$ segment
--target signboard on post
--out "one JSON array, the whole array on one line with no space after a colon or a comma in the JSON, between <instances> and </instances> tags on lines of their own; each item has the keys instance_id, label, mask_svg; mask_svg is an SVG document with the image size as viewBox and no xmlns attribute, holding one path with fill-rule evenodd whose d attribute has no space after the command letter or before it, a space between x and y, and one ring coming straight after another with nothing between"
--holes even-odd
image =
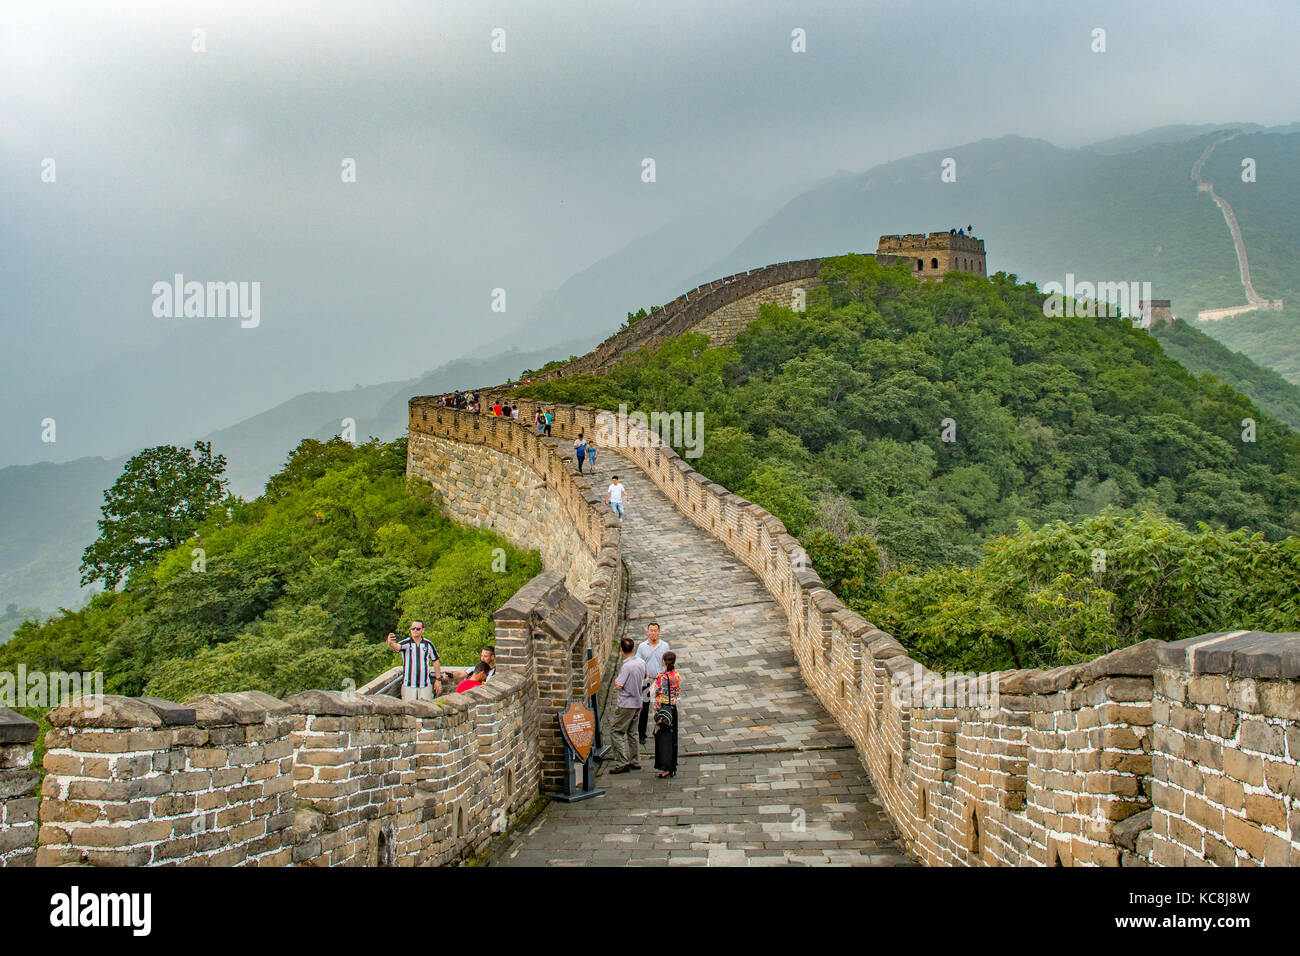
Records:
<instances>
[{"instance_id":1,"label":"signboard on post","mask_svg":"<svg viewBox=\"0 0 1300 956\"><path fill-rule=\"evenodd\" d=\"M587 659L586 664L586 678L585 697L590 698L596 696L599 692L602 686L602 677L601 673L600 662L594 656Z\"/></svg>"},{"instance_id":2,"label":"signboard on post","mask_svg":"<svg viewBox=\"0 0 1300 956\"><path fill-rule=\"evenodd\" d=\"M562 732L567 743L581 761L587 761L595 735L594 713L581 701L571 701L566 710L561 713L559 718Z\"/></svg>"},{"instance_id":3,"label":"signboard on post","mask_svg":"<svg viewBox=\"0 0 1300 956\"><path fill-rule=\"evenodd\" d=\"M592 766L592 746L596 738L596 715L583 701L570 701L565 710L557 713L565 748L565 789L563 793L553 795L553 799L562 802L574 802L602 795L605 791L594 786ZM577 787L577 765L582 765L582 787Z\"/></svg>"}]
</instances>

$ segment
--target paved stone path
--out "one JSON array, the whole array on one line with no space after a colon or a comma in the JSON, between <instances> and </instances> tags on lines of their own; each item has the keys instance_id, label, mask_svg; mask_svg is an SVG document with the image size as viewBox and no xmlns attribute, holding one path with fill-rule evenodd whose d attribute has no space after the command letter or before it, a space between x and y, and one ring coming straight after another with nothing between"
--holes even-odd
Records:
<instances>
[{"instance_id":1,"label":"paved stone path","mask_svg":"<svg viewBox=\"0 0 1300 956\"><path fill-rule=\"evenodd\" d=\"M650 621L660 622L662 638L676 651L683 682L678 776L660 781L653 770L653 736L648 740L641 770L619 775L599 772L596 779L607 795L575 804L553 803L498 856L498 865L908 865L892 827L849 741L802 682L782 613L754 575L718 542L683 517L642 471L619 456L602 449L598 487L616 472L628 490L623 543L630 579L627 634L640 642Z\"/></svg>"}]
</instances>

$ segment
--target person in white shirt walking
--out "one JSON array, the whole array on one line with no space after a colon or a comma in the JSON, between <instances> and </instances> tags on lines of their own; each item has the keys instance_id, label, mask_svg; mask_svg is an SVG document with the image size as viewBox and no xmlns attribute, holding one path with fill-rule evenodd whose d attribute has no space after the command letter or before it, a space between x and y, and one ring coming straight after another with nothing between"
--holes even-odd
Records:
<instances>
[{"instance_id":1,"label":"person in white shirt walking","mask_svg":"<svg viewBox=\"0 0 1300 956\"><path fill-rule=\"evenodd\" d=\"M626 488L620 483L617 475L613 475L606 496L606 502L618 516L621 522L624 515L624 504L627 499Z\"/></svg>"}]
</instances>

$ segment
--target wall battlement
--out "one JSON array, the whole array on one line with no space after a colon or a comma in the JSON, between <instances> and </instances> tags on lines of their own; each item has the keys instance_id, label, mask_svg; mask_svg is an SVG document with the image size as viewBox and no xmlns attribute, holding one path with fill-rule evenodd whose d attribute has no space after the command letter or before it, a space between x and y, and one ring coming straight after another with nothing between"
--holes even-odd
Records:
<instances>
[{"instance_id":1,"label":"wall battlement","mask_svg":"<svg viewBox=\"0 0 1300 956\"><path fill-rule=\"evenodd\" d=\"M40 807L39 844L29 838L2 861L7 865L153 865L436 865L474 854L538 795L536 736L525 731L524 717L529 689L523 676L507 673L466 694L445 695L434 702L408 702L353 693L308 691L282 701L257 691L202 696L183 705L155 698L105 697L97 709L78 702L51 711Z\"/></svg>"},{"instance_id":2,"label":"wall battlement","mask_svg":"<svg viewBox=\"0 0 1300 956\"><path fill-rule=\"evenodd\" d=\"M849 734L910 854L923 863L942 865L1300 865L1300 634L1216 633L1167 644L1149 640L1084 664L1048 670L997 673L997 701L992 708L951 704L978 698L971 680L936 674L912 659L900 643L842 604L805 563L801 547L776 517L700 475L654 435L632 422L632 447L620 448L682 512L755 572L784 611L803 678L839 726ZM597 409L517 400L523 419L540 406L555 409L558 437L600 433ZM925 691L946 686L950 693L933 704Z\"/></svg>"},{"instance_id":3,"label":"wall battlement","mask_svg":"<svg viewBox=\"0 0 1300 956\"><path fill-rule=\"evenodd\" d=\"M736 274L704 284L686 293L627 328L618 331L588 353L558 368L534 377L533 381L546 381L559 375L594 374L606 371L625 355L642 348L654 348L667 339L694 330L716 313L729 308L731 313L704 329L715 345L733 341L740 330L757 316L759 302L778 301L788 305L791 290L796 287L811 288L819 284L816 278L823 259L806 259L779 263Z\"/></svg>"}]
</instances>

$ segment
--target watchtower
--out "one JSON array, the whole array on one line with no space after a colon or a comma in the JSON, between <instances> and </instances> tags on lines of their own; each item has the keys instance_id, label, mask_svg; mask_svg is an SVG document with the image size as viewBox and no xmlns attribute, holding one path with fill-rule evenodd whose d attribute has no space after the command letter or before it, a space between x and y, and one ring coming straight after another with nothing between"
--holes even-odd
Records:
<instances>
[{"instance_id":1,"label":"watchtower","mask_svg":"<svg viewBox=\"0 0 1300 956\"><path fill-rule=\"evenodd\" d=\"M940 280L949 271L963 271L982 276L987 275L984 241L967 234L965 230L954 229L947 232L919 234L880 236L876 258L887 265L901 258L909 262L914 275L922 279Z\"/></svg>"},{"instance_id":2,"label":"watchtower","mask_svg":"<svg viewBox=\"0 0 1300 956\"><path fill-rule=\"evenodd\" d=\"M1158 300L1153 299L1140 301L1137 308L1137 316L1138 322L1142 327L1149 328L1159 324L1172 325L1175 317L1172 312L1170 300Z\"/></svg>"}]
</instances>

